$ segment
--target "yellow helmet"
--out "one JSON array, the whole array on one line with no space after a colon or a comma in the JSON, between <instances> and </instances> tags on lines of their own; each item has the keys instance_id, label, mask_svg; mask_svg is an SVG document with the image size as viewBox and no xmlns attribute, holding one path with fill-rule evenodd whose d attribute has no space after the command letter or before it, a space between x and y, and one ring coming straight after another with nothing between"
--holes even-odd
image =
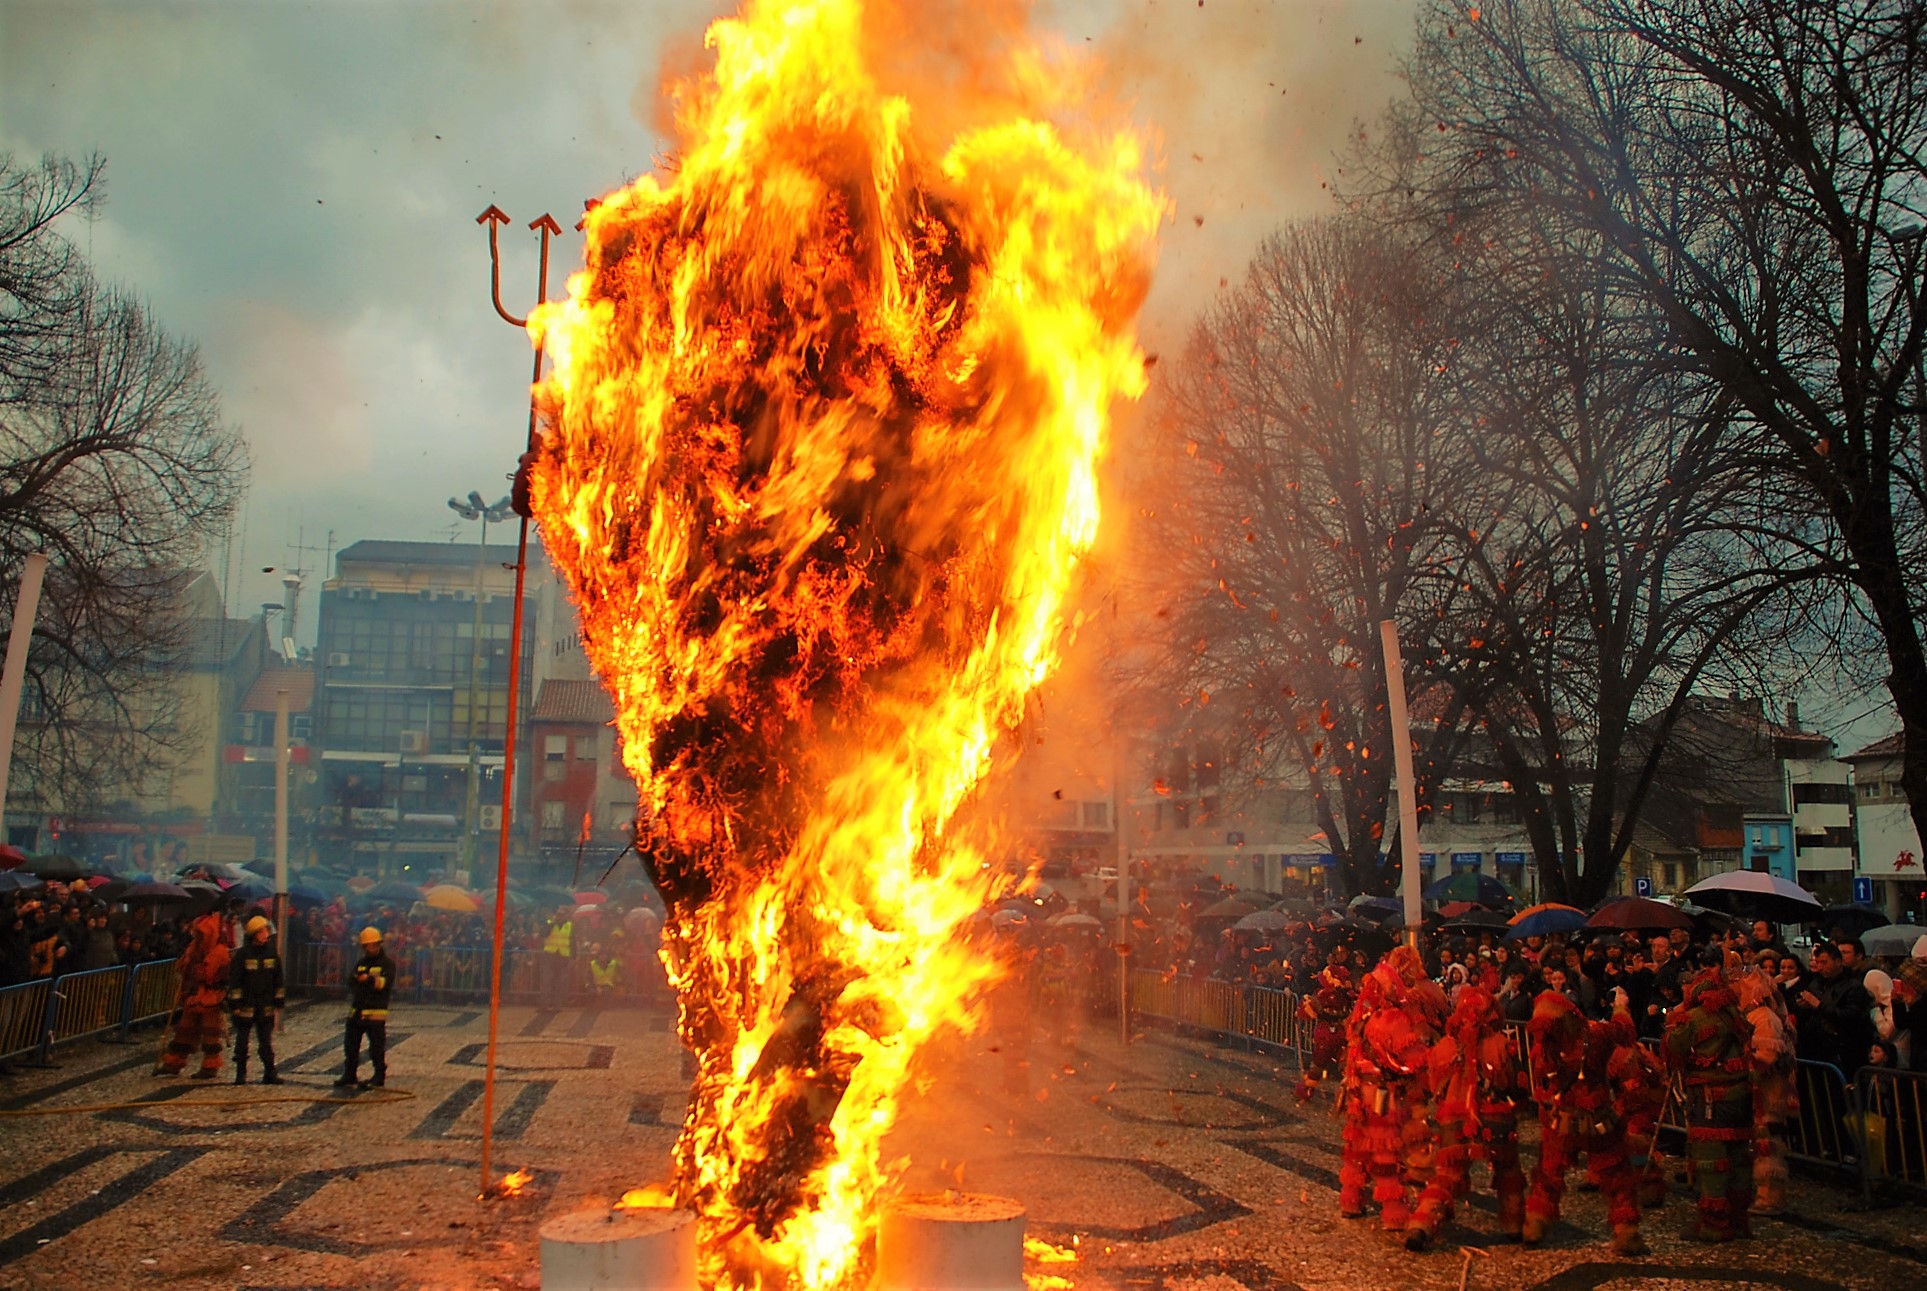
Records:
<instances>
[{"instance_id":1,"label":"yellow helmet","mask_svg":"<svg viewBox=\"0 0 1927 1291\"><path fill-rule=\"evenodd\" d=\"M245 928L246 934L251 935L270 926L270 921L265 917L258 914L246 920Z\"/></svg>"},{"instance_id":2,"label":"yellow helmet","mask_svg":"<svg viewBox=\"0 0 1927 1291\"><path fill-rule=\"evenodd\" d=\"M373 926L363 928L359 935L359 943L363 946L379 945L383 939L381 931Z\"/></svg>"}]
</instances>

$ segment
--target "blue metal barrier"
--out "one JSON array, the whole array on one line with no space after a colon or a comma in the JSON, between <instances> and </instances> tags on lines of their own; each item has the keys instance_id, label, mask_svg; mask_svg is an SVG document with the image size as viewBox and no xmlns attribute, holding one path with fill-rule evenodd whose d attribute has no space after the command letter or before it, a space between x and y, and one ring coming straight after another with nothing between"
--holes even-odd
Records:
<instances>
[{"instance_id":1,"label":"blue metal barrier","mask_svg":"<svg viewBox=\"0 0 1927 1291\"><path fill-rule=\"evenodd\" d=\"M48 1064L53 1047L79 1039L113 1032L124 1039L132 1024L171 1011L176 970L175 960L165 960L42 978L0 989L0 1062L29 1057L38 1065ZM151 1001L164 993L165 1001L157 1006Z\"/></svg>"}]
</instances>

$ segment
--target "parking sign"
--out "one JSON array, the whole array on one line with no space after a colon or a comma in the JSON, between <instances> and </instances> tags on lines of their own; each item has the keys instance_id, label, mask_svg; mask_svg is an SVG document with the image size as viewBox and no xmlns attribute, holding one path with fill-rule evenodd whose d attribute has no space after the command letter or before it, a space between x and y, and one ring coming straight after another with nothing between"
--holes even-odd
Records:
<instances>
[{"instance_id":1,"label":"parking sign","mask_svg":"<svg viewBox=\"0 0 1927 1291\"><path fill-rule=\"evenodd\" d=\"M1872 878L1865 876L1854 876L1852 883L1852 889L1853 901L1858 904L1871 905L1874 899Z\"/></svg>"},{"instance_id":2,"label":"parking sign","mask_svg":"<svg viewBox=\"0 0 1927 1291\"><path fill-rule=\"evenodd\" d=\"M1635 895L1644 898L1650 898L1653 894L1653 887L1651 879L1643 876L1635 877Z\"/></svg>"}]
</instances>

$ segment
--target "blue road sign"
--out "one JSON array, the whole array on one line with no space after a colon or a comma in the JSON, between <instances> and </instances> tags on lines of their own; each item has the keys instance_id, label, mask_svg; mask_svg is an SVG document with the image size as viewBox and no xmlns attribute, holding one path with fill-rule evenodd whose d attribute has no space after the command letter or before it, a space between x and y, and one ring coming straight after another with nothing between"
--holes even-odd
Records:
<instances>
[{"instance_id":1,"label":"blue road sign","mask_svg":"<svg viewBox=\"0 0 1927 1291\"><path fill-rule=\"evenodd\" d=\"M1866 905L1871 905L1874 899L1872 878L1865 876L1855 876L1852 881L1852 896L1855 903Z\"/></svg>"},{"instance_id":2,"label":"blue road sign","mask_svg":"<svg viewBox=\"0 0 1927 1291\"><path fill-rule=\"evenodd\" d=\"M1634 886L1636 895L1643 898L1651 898L1653 894L1653 885L1651 879L1647 877L1641 876L1635 878Z\"/></svg>"}]
</instances>

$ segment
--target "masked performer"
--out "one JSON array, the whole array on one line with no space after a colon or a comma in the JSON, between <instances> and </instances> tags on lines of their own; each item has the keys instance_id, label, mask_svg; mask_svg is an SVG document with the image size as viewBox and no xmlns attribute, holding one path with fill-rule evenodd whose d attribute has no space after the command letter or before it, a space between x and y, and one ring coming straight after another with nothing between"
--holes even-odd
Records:
<instances>
[{"instance_id":1,"label":"masked performer","mask_svg":"<svg viewBox=\"0 0 1927 1291\"><path fill-rule=\"evenodd\" d=\"M1687 1128L1687 1155L1693 1167L1698 1195L1698 1222L1688 1235L1702 1241L1725 1242L1748 1235L1747 1215L1754 1187L1750 1156L1754 1125L1752 1030L1739 1010L1737 994L1718 968L1706 968L1687 982L1681 1004L1668 1014L1663 1044L1668 1068L1682 1078Z\"/></svg>"},{"instance_id":2,"label":"masked performer","mask_svg":"<svg viewBox=\"0 0 1927 1291\"><path fill-rule=\"evenodd\" d=\"M1341 1215L1354 1218L1364 1215L1368 1180L1387 1232L1404 1233L1411 1218L1411 1200L1406 1173L1426 1166L1432 1137L1426 1117L1426 1072L1430 1049L1441 1033L1447 1013L1443 992L1426 977L1417 951L1399 945L1364 977L1350 1020L1341 1101L1344 1119L1340 1198Z\"/></svg>"},{"instance_id":3,"label":"masked performer","mask_svg":"<svg viewBox=\"0 0 1927 1291\"><path fill-rule=\"evenodd\" d=\"M225 1048L225 1010L231 953L227 941L225 920L219 912L211 911L195 919L190 927L190 943L178 960L181 1012L173 1035L153 1074L160 1076L180 1075L197 1045L201 1053L201 1065L194 1079L211 1080L219 1073Z\"/></svg>"},{"instance_id":4,"label":"masked performer","mask_svg":"<svg viewBox=\"0 0 1927 1291\"><path fill-rule=\"evenodd\" d=\"M1607 1202L1615 1254L1638 1255L1647 1250L1638 1232L1637 1184L1629 1163L1624 1120L1615 1101L1609 1072L1616 1049L1637 1042L1624 990L1617 990L1611 1021L1589 1022L1570 998L1548 990L1536 999L1529 1029L1533 1096L1539 1107L1542 1147L1527 1201L1522 1240L1529 1246L1538 1244L1559 1219L1566 1173L1584 1157Z\"/></svg>"},{"instance_id":5,"label":"masked performer","mask_svg":"<svg viewBox=\"0 0 1927 1291\"><path fill-rule=\"evenodd\" d=\"M1454 1201L1468 1190L1470 1167L1476 1159L1489 1164L1498 1201L1501 1231L1515 1239L1521 1233L1524 1214L1525 1182L1518 1157L1517 1110L1525 1091L1515 1048L1493 994L1478 984L1462 987L1442 1037L1432 1046L1426 1071L1438 1140L1434 1172L1420 1195L1418 1205L1406 1229L1406 1248L1423 1251L1452 1215Z\"/></svg>"}]
</instances>

